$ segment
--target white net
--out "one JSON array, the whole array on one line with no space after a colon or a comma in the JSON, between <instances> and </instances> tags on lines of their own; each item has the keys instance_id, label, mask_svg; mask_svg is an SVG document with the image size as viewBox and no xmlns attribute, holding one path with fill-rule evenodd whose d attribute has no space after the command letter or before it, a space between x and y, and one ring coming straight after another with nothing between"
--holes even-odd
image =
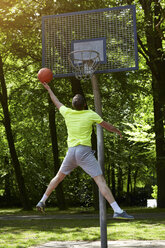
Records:
<instances>
[{"instance_id":1,"label":"white net","mask_svg":"<svg viewBox=\"0 0 165 248\"><path fill-rule=\"evenodd\" d=\"M68 58L71 65L75 74L75 77L81 80L87 80L91 78L98 67L100 63L100 57L98 52L97 51L89 50L83 50L79 51L76 51L69 53Z\"/></svg>"}]
</instances>

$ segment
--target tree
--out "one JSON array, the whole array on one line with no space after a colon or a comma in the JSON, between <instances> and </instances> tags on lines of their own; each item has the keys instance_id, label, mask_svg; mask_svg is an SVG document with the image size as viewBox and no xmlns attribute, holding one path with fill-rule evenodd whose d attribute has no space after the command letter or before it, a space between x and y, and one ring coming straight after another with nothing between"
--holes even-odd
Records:
<instances>
[{"instance_id":1,"label":"tree","mask_svg":"<svg viewBox=\"0 0 165 248\"><path fill-rule=\"evenodd\" d=\"M165 17L165 13L163 7L163 3L157 0L139 0L139 2L142 7L144 15L144 22L139 21L140 26L143 31L138 32L138 40L140 47L139 51L143 56L152 73L152 84L154 107L154 115L155 129L156 151L156 161L157 173L158 195L158 207L165 207L165 192L164 194L165 182L164 178L165 176L165 139L164 135L165 105L165 97L164 99L165 91L165 82L164 84L165 72L164 70L165 66L165 51L163 46L165 25L164 23ZM127 1L132 3L134 1ZM141 35L144 34L145 38Z\"/></svg>"},{"instance_id":2,"label":"tree","mask_svg":"<svg viewBox=\"0 0 165 248\"><path fill-rule=\"evenodd\" d=\"M31 192L30 197L33 203L36 202L36 198L39 197L38 192L45 191L45 186L53 175L57 171L66 151L66 132L64 123L59 113L55 111L52 103L47 102L47 94L37 82L36 76L38 71L41 66L41 16L45 15L100 8L113 7L119 5L137 3L137 17L139 46L139 50L142 55L150 61L149 53L153 52L148 47L145 30L145 24L149 25L144 19L144 12L139 1L114 0L110 1L56 0L58 1L49 0L36 2L32 0L26 1L19 2L15 0L6 1L2 0L0 4L1 15L0 18L0 28L2 33L0 46L4 63L6 83L9 95L8 101L12 123L12 130L17 154L20 161L27 190ZM118 198L117 188L120 192L120 199L124 199L126 190L129 199L132 192L135 192L139 184L145 185L150 175L153 171L154 159L149 156L148 149L150 149L150 153L154 155L154 147L150 145L153 140L149 135L151 132L153 136L152 120L148 119L143 130L141 123L148 115L148 111L153 111L149 103L152 102L150 96L151 92L148 86L152 79L150 66L146 69L146 61L141 56L140 66L140 70L135 72L104 74L99 77L99 81L103 105L103 114L105 119L118 127L125 133L124 138L121 142L112 134L105 132L105 162L107 182L112 186L113 192ZM85 94L89 108L94 109L93 97L91 83L87 82L84 84L74 78L53 80L53 82L57 96L67 105L71 105L70 101L72 96L77 93ZM72 203L82 203L85 198L85 189L82 193L78 188L78 183L91 188L91 180L84 181L85 176L78 171L76 171L63 182L63 188L66 200ZM164 24L161 18L158 27L158 32L163 39L162 32ZM0 161L4 161L6 153L8 157L7 149L0 152ZM148 135L148 142L142 142L140 134L143 133L143 139ZM14 180L14 187L16 183L12 173L10 173L10 180ZM96 146L96 137L94 134L93 145ZM3 109L0 108L0 115L3 119ZM147 106L147 111L142 108L143 105ZM149 124L149 129L145 130L146 124ZM135 135L139 135L139 140L135 139ZM6 172L2 171L1 175L4 176ZM148 169L150 164L152 164L151 170ZM146 5L151 1L146 0ZM148 35L154 35L151 31ZM0 135L4 136L2 130ZM2 170L4 165L0 164ZM152 12L154 7L152 3ZM145 113L143 116L139 113ZM127 134L125 130L130 131ZM7 178L3 182L4 189L4 182Z\"/></svg>"},{"instance_id":3,"label":"tree","mask_svg":"<svg viewBox=\"0 0 165 248\"><path fill-rule=\"evenodd\" d=\"M15 147L12 131L11 126L10 114L9 113L7 98L7 92L4 75L3 71L3 67L1 55L0 56L0 80L1 84L0 101L3 109L4 117L4 124L6 132L8 143L12 160L15 172L16 178L17 178L18 186L20 194L20 198L22 203L22 205L25 210L29 210L31 209L31 205L28 197L27 194L25 185L20 164L18 158Z\"/></svg>"}]
</instances>

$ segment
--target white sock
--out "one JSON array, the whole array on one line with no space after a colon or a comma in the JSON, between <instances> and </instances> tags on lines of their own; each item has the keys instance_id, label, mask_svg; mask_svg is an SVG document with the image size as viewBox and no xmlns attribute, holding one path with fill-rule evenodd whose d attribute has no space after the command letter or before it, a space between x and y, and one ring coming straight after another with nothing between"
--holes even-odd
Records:
<instances>
[{"instance_id":1,"label":"white sock","mask_svg":"<svg viewBox=\"0 0 165 248\"><path fill-rule=\"evenodd\" d=\"M119 214L123 212L123 211L119 206L115 200L114 202L110 204L114 211L114 212L119 213Z\"/></svg>"},{"instance_id":2,"label":"white sock","mask_svg":"<svg viewBox=\"0 0 165 248\"><path fill-rule=\"evenodd\" d=\"M40 201L44 203L45 205L45 201L46 201L48 197L45 193Z\"/></svg>"}]
</instances>

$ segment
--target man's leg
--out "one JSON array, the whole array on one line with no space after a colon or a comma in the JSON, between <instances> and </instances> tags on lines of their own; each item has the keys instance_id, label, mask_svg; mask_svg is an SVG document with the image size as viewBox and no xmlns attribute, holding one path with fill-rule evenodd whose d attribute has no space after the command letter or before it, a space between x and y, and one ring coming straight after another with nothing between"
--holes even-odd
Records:
<instances>
[{"instance_id":1,"label":"man's leg","mask_svg":"<svg viewBox=\"0 0 165 248\"><path fill-rule=\"evenodd\" d=\"M129 215L119 207L119 206L115 200L113 196L111 191L107 185L105 179L103 175L98 175L100 176L97 176L93 178L98 186L101 193L109 203L113 209L114 211L114 218L129 219L134 219L134 217Z\"/></svg>"},{"instance_id":2,"label":"man's leg","mask_svg":"<svg viewBox=\"0 0 165 248\"><path fill-rule=\"evenodd\" d=\"M111 205L115 212L121 213L123 212L116 202L113 196L111 191L107 185L105 179L103 175L99 175L99 176L94 177L94 179L99 188L99 189L101 193L109 203Z\"/></svg>"},{"instance_id":3,"label":"man's leg","mask_svg":"<svg viewBox=\"0 0 165 248\"><path fill-rule=\"evenodd\" d=\"M77 165L75 158L75 151L76 147L72 147L70 148L69 148L67 153L59 170L57 174L50 182L42 198L38 204L36 206L39 211L44 211L45 206L45 202L49 196L52 192L65 177L67 175L78 166Z\"/></svg>"},{"instance_id":4,"label":"man's leg","mask_svg":"<svg viewBox=\"0 0 165 248\"><path fill-rule=\"evenodd\" d=\"M59 171L56 175L50 182L43 196L39 202L36 206L37 210L44 212L45 204L45 202L52 192L65 177L66 175L63 173Z\"/></svg>"},{"instance_id":5,"label":"man's leg","mask_svg":"<svg viewBox=\"0 0 165 248\"><path fill-rule=\"evenodd\" d=\"M107 185L105 179L103 175L98 175L100 176L97 176L93 178L98 186L101 193L109 203L110 204L114 202L115 200L113 196L111 191Z\"/></svg>"},{"instance_id":6,"label":"man's leg","mask_svg":"<svg viewBox=\"0 0 165 248\"><path fill-rule=\"evenodd\" d=\"M45 194L49 197L52 192L58 185L62 180L63 182L63 178L64 179L66 175L63 173L59 171L56 175L50 182L48 186L46 192L45 190Z\"/></svg>"}]
</instances>

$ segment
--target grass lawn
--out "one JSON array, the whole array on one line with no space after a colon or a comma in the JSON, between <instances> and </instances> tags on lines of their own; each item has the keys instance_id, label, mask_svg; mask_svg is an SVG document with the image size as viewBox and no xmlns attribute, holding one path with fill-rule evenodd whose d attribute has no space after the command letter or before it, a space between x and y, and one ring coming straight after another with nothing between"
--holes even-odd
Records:
<instances>
[{"instance_id":1,"label":"grass lawn","mask_svg":"<svg viewBox=\"0 0 165 248\"><path fill-rule=\"evenodd\" d=\"M0 248L21 248L30 247L51 241L73 241L77 240L86 241L100 240L100 234L99 219L60 219L26 219L28 218L20 220L0 220ZM130 239L139 240L165 240L165 218L149 218L145 219L137 219L130 221L121 221L109 219L107 222L108 240L132 240ZM36 215L36 211L30 212L21 212L20 209L7 209L9 210L0 209L0 215L29 215ZM57 214L75 214L80 214L83 212L79 209L73 209L66 211L54 211L54 209L48 209L48 215ZM140 211L145 212L151 212L155 213L160 210L154 209L143 210L138 208L129 210L130 213L139 213ZM88 212L93 213L93 210L88 210ZM164 212L165 210L161 210Z\"/></svg>"}]
</instances>

